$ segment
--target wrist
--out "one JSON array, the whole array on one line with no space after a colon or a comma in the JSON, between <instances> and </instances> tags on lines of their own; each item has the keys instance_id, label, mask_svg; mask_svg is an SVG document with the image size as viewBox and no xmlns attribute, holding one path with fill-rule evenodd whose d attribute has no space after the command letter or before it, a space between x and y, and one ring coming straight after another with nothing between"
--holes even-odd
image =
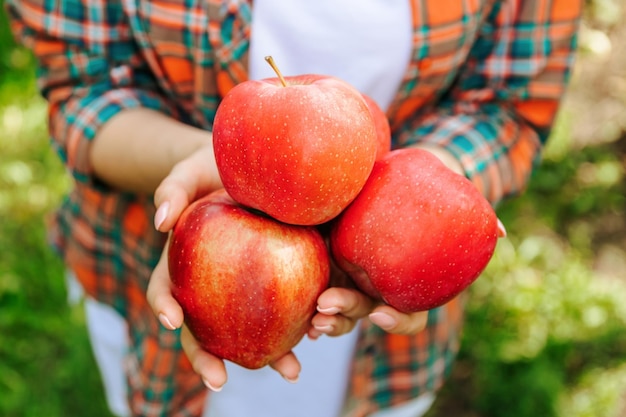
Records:
<instances>
[{"instance_id":1,"label":"wrist","mask_svg":"<svg viewBox=\"0 0 626 417\"><path fill-rule=\"evenodd\" d=\"M202 147L212 143L211 133L182 123L162 113L147 108L126 109L104 124L90 145L89 156L94 176L111 187L119 190L151 194L176 164L194 153Z\"/></svg>"}]
</instances>

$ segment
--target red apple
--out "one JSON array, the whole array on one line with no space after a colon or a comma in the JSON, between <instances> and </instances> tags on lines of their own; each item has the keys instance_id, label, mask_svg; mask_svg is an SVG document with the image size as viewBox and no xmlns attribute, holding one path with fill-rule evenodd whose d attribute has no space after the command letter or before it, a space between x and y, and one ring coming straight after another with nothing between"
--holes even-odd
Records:
<instances>
[{"instance_id":1,"label":"red apple","mask_svg":"<svg viewBox=\"0 0 626 417\"><path fill-rule=\"evenodd\" d=\"M337 264L354 280L356 285L366 293L404 312L428 310L448 302L472 283L486 267L495 249L498 233L498 220L492 207L468 179L453 172L428 151L412 148L392 151L376 163L368 181L356 199L334 222L331 229L330 246Z\"/></svg>"},{"instance_id":2,"label":"red apple","mask_svg":"<svg viewBox=\"0 0 626 417\"><path fill-rule=\"evenodd\" d=\"M323 223L337 216L356 196L366 182L374 163L377 150L377 137L371 114L360 93L348 83L330 76L310 74L290 77L247 81L239 84L229 91L218 108L213 125L213 145L218 169L223 185L231 196L241 204L259 210L280 221L301 225L314 225Z\"/></svg>"},{"instance_id":3,"label":"red apple","mask_svg":"<svg viewBox=\"0 0 626 417\"><path fill-rule=\"evenodd\" d=\"M364 93L363 96L373 118L377 135L378 143L376 156L376 160L379 160L391 150L391 131L389 121L384 111L380 107L377 102Z\"/></svg>"},{"instance_id":4,"label":"red apple","mask_svg":"<svg viewBox=\"0 0 626 417\"><path fill-rule=\"evenodd\" d=\"M186 324L203 348L217 356L251 369L260 368L289 352L305 335L315 312L317 298L329 283L329 254L323 238L314 227L288 225L249 210L236 203L223 189L210 194L194 202L183 212L171 235L168 256L173 295L183 309Z\"/></svg>"}]
</instances>

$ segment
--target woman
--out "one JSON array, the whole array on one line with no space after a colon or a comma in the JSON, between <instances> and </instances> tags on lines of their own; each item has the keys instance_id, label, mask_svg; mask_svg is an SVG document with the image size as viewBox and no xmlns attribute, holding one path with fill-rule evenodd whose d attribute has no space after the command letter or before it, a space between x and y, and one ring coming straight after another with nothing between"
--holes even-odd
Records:
<instances>
[{"instance_id":1,"label":"woman","mask_svg":"<svg viewBox=\"0 0 626 417\"><path fill-rule=\"evenodd\" d=\"M277 383L271 371L245 372L202 351L187 332L178 338L183 319L179 306L171 297L165 260L158 262L170 230L183 208L199 195L221 187L211 148L211 123L222 96L240 81L272 75L261 57L272 54L286 75L322 73L340 76L374 98L387 113L392 127L394 147L418 146L430 150L454 170L466 175L492 204L523 191L549 133L570 73L582 2L522 0L299 1L255 0L204 1L166 0L8 0L14 32L38 56L41 92L50 103L49 124L53 143L75 179L75 187L57 214L52 229L55 243L95 306L115 309L128 336L124 361L128 387L128 412L138 416L236 415L421 416L448 375L458 349L463 307L460 299L426 313L402 314L388 306L378 306L360 292L343 288L330 288L320 298L309 336L318 341L306 341L271 366L294 385ZM90 328L106 326L98 314L88 312ZM215 392L209 398L202 381Z\"/></svg>"}]
</instances>

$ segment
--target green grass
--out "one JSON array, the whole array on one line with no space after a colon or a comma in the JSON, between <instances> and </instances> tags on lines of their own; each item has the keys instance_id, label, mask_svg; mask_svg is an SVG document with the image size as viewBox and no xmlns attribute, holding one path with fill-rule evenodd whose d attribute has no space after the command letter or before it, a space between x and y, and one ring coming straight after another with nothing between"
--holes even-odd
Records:
<instances>
[{"instance_id":1,"label":"green grass","mask_svg":"<svg viewBox=\"0 0 626 417\"><path fill-rule=\"evenodd\" d=\"M621 131L613 141L602 140L577 147L571 140L572 127L579 114L566 102L546 152L546 159L523 197L506 203L497 210L510 235L499 242L495 256L483 276L473 285L461 353L449 384L445 387L428 417L620 417L626 414L626 279L624 249L626 233L624 164L626 160L626 135ZM45 103L36 93L30 53L10 44L4 16L0 16L0 135L0 417L89 417L108 416L96 365L91 354L81 305L68 306L63 266L46 243L45 218L59 202L70 184L62 166L49 147L45 127ZM572 88L584 88L585 83L578 81Z\"/></svg>"},{"instance_id":2,"label":"green grass","mask_svg":"<svg viewBox=\"0 0 626 417\"><path fill-rule=\"evenodd\" d=\"M3 156L0 165L0 286L0 416L107 416L97 372L90 350L84 324L84 318L81 306L69 307L64 284L64 267L47 245L44 218L51 208L55 206L67 184L67 179L55 156L48 149L43 121L44 105L35 95L23 100L13 95L11 101L0 104L0 138L0 152Z\"/></svg>"},{"instance_id":3,"label":"green grass","mask_svg":"<svg viewBox=\"0 0 626 417\"><path fill-rule=\"evenodd\" d=\"M64 282L64 267L46 243L45 217L58 203L69 184L59 160L49 149L45 126L46 104L36 93L30 53L22 49L14 48L10 41L4 14L0 14L0 107L0 383L0 415L4 417L50 417L109 416L106 406L97 368L91 353L81 305L68 306Z\"/></svg>"}]
</instances>

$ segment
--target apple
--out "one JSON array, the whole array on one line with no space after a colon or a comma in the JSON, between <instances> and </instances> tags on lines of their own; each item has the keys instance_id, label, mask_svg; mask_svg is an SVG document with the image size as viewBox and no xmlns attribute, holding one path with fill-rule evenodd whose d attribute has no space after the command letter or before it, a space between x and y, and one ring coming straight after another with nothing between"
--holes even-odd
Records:
<instances>
[{"instance_id":1,"label":"apple","mask_svg":"<svg viewBox=\"0 0 626 417\"><path fill-rule=\"evenodd\" d=\"M448 302L476 280L488 263L494 251L499 232L499 223L493 208L468 179L450 170L428 151L414 148L405 148L392 151L376 163L368 181L356 199L331 225L330 246L337 265L348 274L363 292L405 313L432 309Z\"/></svg>"},{"instance_id":2,"label":"apple","mask_svg":"<svg viewBox=\"0 0 626 417\"><path fill-rule=\"evenodd\" d=\"M225 189L240 204L259 210L282 222L301 225L314 225L323 223L335 217L354 199L365 183L373 167L377 150L377 134L371 114L359 91L343 80L326 75L310 74L284 77L280 77L242 82L228 92L217 109L213 127L213 144L218 171Z\"/></svg>"},{"instance_id":3,"label":"apple","mask_svg":"<svg viewBox=\"0 0 626 417\"><path fill-rule=\"evenodd\" d=\"M378 142L376 157L376 160L379 160L391 150L391 131L389 121L385 113L381 108L376 101L366 94L362 93L363 97L367 104L374 121Z\"/></svg>"},{"instance_id":4,"label":"apple","mask_svg":"<svg viewBox=\"0 0 626 417\"><path fill-rule=\"evenodd\" d=\"M287 353L300 341L307 331L316 308L317 298L329 283L329 254L324 240L314 227L288 225L247 209L237 203L222 189L196 200L181 215L171 234L168 256L173 295L183 309L186 325L205 350L217 356L250 369L263 367Z\"/></svg>"}]
</instances>

